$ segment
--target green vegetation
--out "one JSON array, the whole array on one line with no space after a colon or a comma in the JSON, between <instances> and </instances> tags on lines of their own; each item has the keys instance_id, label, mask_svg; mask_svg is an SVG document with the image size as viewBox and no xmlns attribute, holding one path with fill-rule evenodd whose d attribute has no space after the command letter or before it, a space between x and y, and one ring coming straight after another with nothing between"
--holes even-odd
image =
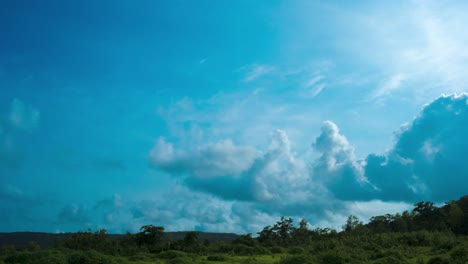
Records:
<instances>
[{"instance_id":1,"label":"green vegetation","mask_svg":"<svg viewBox=\"0 0 468 264\"><path fill-rule=\"evenodd\" d=\"M306 220L302 219L296 228L291 218L281 217L278 222L261 230L256 238L249 234L241 235L229 243L213 241L200 241L198 232L188 232L183 239L173 240L165 235L163 226L144 225L137 234L128 233L116 239L111 239L106 230L78 232L57 243L53 249L41 249L37 243L31 242L23 250L16 250L11 247L3 247L0 252L0 264L114 264L140 264L159 263L163 264L230 263L321 264L432 264L468 264L468 195L458 200L449 202L438 208L431 202L418 202L411 212L406 211L400 214L371 217L369 223L364 224L354 216L350 216L344 225L341 232L326 228L309 229Z\"/></svg>"}]
</instances>

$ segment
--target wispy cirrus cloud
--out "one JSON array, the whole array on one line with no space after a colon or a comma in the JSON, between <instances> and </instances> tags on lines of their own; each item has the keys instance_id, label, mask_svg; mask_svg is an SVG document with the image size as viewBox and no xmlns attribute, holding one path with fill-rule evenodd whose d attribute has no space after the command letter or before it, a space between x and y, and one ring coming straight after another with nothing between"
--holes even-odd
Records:
<instances>
[{"instance_id":1,"label":"wispy cirrus cloud","mask_svg":"<svg viewBox=\"0 0 468 264\"><path fill-rule=\"evenodd\" d=\"M255 64L245 67L243 67L244 71L246 71L245 75L243 79L244 82L251 82L260 78L261 77L271 73L275 71L276 68L274 66L265 64Z\"/></svg>"},{"instance_id":2,"label":"wispy cirrus cloud","mask_svg":"<svg viewBox=\"0 0 468 264\"><path fill-rule=\"evenodd\" d=\"M371 94L369 99L372 100L381 100L382 98L387 96L399 89L401 89L404 81L405 81L405 76L402 74L395 74L386 80L382 82L381 83L375 91Z\"/></svg>"}]
</instances>

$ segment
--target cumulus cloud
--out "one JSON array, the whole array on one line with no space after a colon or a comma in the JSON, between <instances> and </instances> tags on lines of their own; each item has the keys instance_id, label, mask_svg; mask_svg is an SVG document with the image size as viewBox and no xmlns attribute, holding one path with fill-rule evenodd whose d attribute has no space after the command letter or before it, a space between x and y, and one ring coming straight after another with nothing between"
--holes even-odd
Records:
<instances>
[{"instance_id":1,"label":"cumulus cloud","mask_svg":"<svg viewBox=\"0 0 468 264\"><path fill-rule=\"evenodd\" d=\"M395 145L386 156L370 155L366 161L366 176L380 188L382 198L395 200L424 198L439 201L450 200L466 194L468 182L468 169L465 152L468 147L468 141L466 137L468 133L468 114L467 93L462 95L442 96L424 107L421 113L409 124L402 127L398 133Z\"/></svg>"},{"instance_id":2,"label":"cumulus cloud","mask_svg":"<svg viewBox=\"0 0 468 264\"><path fill-rule=\"evenodd\" d=\"M344 200L367 200L376 199L400 201L413 201L419 199L433 199L439 201L456 198L466 193L465 183L468 169L464 160L464 154L468 146L468 129L465 125L468 120L468 95L442 96L424 107L421 113L411 123L404 126L396 133L395 144L386 154L369 154L365 160L357 160L353 147L339 130L337 125L330 121L324 122L320 134L312 144L312 149L319 155L316 160L308 161L293 154L287 134L280 130L274 131L269 149L263 151L245 146L237 146L228 140L213 144L207 144L193 150L185 151L175 148L173 144L160 138L150 155L151 165L175 175L183 175L186 185L195 189L208 192L225 199L268 202L286 197L293 193L297 196L303 194L304 199L313 199L320 195L310 194L318 190L329 196Z\"/></svg>"},{"instance_id":3,"label":"cumulus cloud","mask_svg":"<svg viewBox=\"0 0 468 264\"><path fill-rule=\"evenodd\" d=\"M188 153L181 150L175 149L172 143L166 142L164 138L159 138L155 146L150 154L150 160L151 164L172 174L179 175L183 175L189 173L200 178L209 178L215 176L236 175L250 167L253 161L258 154L254 148L246 146L236 146L230 140L226 140L215 143L202 146L192 150Z\"/></svg>"},{"instance_id":4,"label":"cumulus cloud","mask_svg":"<svg viewBox=\"0 0 468 264\"><path fill-rule=\"evenodd\" d=\"M318 159L313 163L314 170L314 174L321 178L321 182L323 182L335 197L342 199L368 199L370 193L366 192L375 188L368 181L363 172L362 164L356 160L353 148L344 136L340 134L337 125L330 121L323 122L323 124L320 135L316 139L312 146L320 155Z\"/></svg>"},{"instance_id":5,"label":"cumulus cloud","mask_svg":"<svg viewBox=\"0 0 468 264\"><path fill-rule=\"evenodd\" d=\"M468 146L468 125L468 94L461 95L442 96L425 106L420 113L412 122L401 127L396 133L393 147L383 154L370 154L362 161L356 157L354 147L340 131L337 125L331 121L325 121L322 125L320 134L312 141L311 148L313 156L299 155L292 150L292 145L285 131L277 130L272 133L270 145L263 149L246 146L239 146L228 140L202 145L196 148L185 149L160 138L150 153L151 166L181 179L187 194L181 198L183 204L190 200L200 199L205 201L205 206L214 206L212 211L202 207L195 210L204 212L211 217L207 219L184 212L185 225L192 224L191 217L206 221L206 230L215 230L221 226L215 221L227 222L237 226L236 230L251 230L272 222L272 216L284 215L310 218L315 226L325 226L325 222L337 226L341 225L350 212L365 219L373 215L387 212L365 209L372 207L390 207L395 212L410 208L413 202L420 200L447 201L466 194L468 167L464 157ZM161 204L157 207L142 203L133 212L134 218L159 219L166 221L179 217L185 209L173 203L171 210ZM264 220L240 227L237 222L249 218L244 214L251 214Z\"/></svg>"},{"instance_id":6,"label":"cumulus cloud","mask_svg":"<svg viewBox=\"0 0 468 264\"><path fill-rule=\"evenodd\" d=\"M291 151L289 139L284 131L276 130L272 135L272 140L268 149L263 152L251 147L236 146L228 140L213 144L208 144L187 152L174 148L173 144L167 142L160 138L150 154L150 161L153 166L174 175L184 177L186 185L198 190L202 190L226 199L253 201L264 201L276 199L281 195L288 195L289 188L303 186L307 178L307 168L301 160L296 159Z\"/></svg>"},{"instance_id":7,"label":"cumulus cloud","mask_svg":"<svg viewBox=\"0 0 468 264\"><path fill-rule=\"evenodd\" d=\"M339 134L336 125L327 121L322 129L322 133L312 146L322 154L314 164L315 172L327 177L325 180L327 188L339 199L352 200L361 200L378 199L390 201L408 201L425 200L444 201L455 199L466 194L468 182L468 168L465 158L465 153L468 148L468 141L466 137L468 133L468 94L442 96L424 107L420 114L410 123L405 125L396 133L394 146L385 154L369 154L363 162L356 161L352 148L344 137Z\"/></svg>"}]
</instances>

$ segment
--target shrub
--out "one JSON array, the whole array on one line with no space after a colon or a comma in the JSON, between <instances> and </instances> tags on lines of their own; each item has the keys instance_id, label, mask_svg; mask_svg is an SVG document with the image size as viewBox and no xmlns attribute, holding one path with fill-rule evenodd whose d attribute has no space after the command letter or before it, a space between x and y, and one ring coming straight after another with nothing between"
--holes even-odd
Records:
<instances>
[{"instance_id":1,"label":"shrub","mask_svg":"<svg viewBox=\"0 0 468 264\"><path fill-rule=\"evenodd\" d=\"M24 252L19 252L8 256L4 259L4 262L7 264L26 263L30 262L31 256L32 254Z\"/></svg>"},{"instance_id":2,"label":"shrub","mask_svg":"<svg viewBox=\"0 0 468 264\"><path fill-rule=\"evenodd\" d=\"M136 253L135 255L128 257L128 260L133 261L144 261L150 259L150 257L151 255L146 254L148 253L143 253L139 252L141 253Z\"/></svg>"},{"instance_id":3,"label":"shrub","mask_svg":"<svg viewBox=\"0 0 468 264\"><path fill-rule=\"evenodd\" d=\"M396 257L392 256L387 256L385 257L380 259L374 262L376 264L407 264L407 262Z\"/></svg>"},{"instance_id":4,"label":"shrub","mask_svg":"<svg viewBox=\"0 0 468 264\"><path fill-rule=\"evenodd\" d=\"M459 245L451 250L450 255L452 259L461 263L466 263L464 262L468 261L468 251L467 247L463 245Z\"/></svg>"},{"instance_id":5,"label":"shrub","mask_svg":"<svg viewBox=\"0 0 468 264\"><path fill-rule=\"evenodd\" d=\"M303 255L296 255L292 256L288 256L281 259L280 264L314 264L313 258L311 256Z\"/></svg>"},{"instance_id":6,"label":"shrub","mask_svg":"<svg viewBox=\"0 0 468 264\"><path fill-rule=\"evenodd\" d=\"M428 262L428 264L451 264L450 260L448 258L439 256L438 256L431 258Z\"/></svg>"},{"instance_id":7,"label":"shrub","mask_svg":"<svg viewBox=\"0 0 468 264\"><path fill-rule=\"evenodd\" d=\"M164 251L159 253L158 256L159 258L168 259L182 258L186 256L186 253L181 251L173 250L167 250L169 251Z\"/></svg>"},{"instance_id":8,"label":"shrub","mask_svg":"<svg viewBox=\"0 0 468 264\"><path fill-rule=\"evenodd\" d=\"M326 264L343 264L347 262L348 256L346 256L343 252L334 250L335 251L331 251L324 253L321 257L321 263Z\"/></svg>"},{"instance_id":9,"label":"shrub","mask_svg":"<svg viewBox=\"0 0 468 264\"><path fill-rule=\"evenodd\" d=\"M256 253L255 249L252 247L251 247L241 244L234 246L233 251L236 255L248 256L253 255Z\"/></svg>"},{"instance_id":10,"label":"shrub","mask_svg":"<svg viewBox=\"0 0 468 264\"><path fill-rule=\"evenodd\" d=\"M271 251L264 247L260 246L255 246L254 249L255 253L259 255L268 255L272 253Z\"/></svg>"},{"instance_id":11,"label":"shrub","mask_svg":"<svg viewBox=\"0 0 468 264\"><path fill-rule=\"evenodd\" d=\"M190 258L184 257L175 257L177 258L168 259L166 260L166 264L193 264L193 262Z\"/></svg>"},{"instance_id":12,"label":"shrub","mask_svg":"<svg viewBox=\"0 0 468 264\"><path fill-rule=\"evenodd\" d=\"M70 264L111 264L115 263L114 259L111 257L95 251L87 251L85 252L81 251L77 251L79 252L74 252L68 255L67 258L67 263Z\"/></svg>"},{"instance_id":13,"label":"shrub","mask_svg":"<svg viewBox=\"0 0 468 264\"><path fill-rule=\"evenodd\" d=\"M35 253L31 256L35 259L30 263L39 264L67 264L67 261L65 257L61 252L57 251L39 251Z\"/></svg>"},{"instance_id":14,"label":"shrub","mask_svg":"<svg viewBox=\"0 0 468 264\"><path fill-rule=\"evenodd\" d=\"M288 253L294 255L296 255L303 254L305 250L301 247L292 247L288 249Z\"/></svg>"},{"instance_id":15,"label":"shrub","mask_svg":"<svg viewBox=\"0 0 468 264\"><path fill-rule=\"evenodd\" d=\"M215 255L211 256L208 256L207 259L209 261L225 261L228 259L225 256L221 255Z\"/></svg>"},{"instance_id":16,"label":"shrub","mask_svg":"<svg viewBox=\"0 0 468 264\"><path fill-rule=\"evenodd\" d=\"M275 254L279 254L284 253L284 249L283 248L278 246L275 246L270 248L271 253Z\"/></svg>"}]
</instances>

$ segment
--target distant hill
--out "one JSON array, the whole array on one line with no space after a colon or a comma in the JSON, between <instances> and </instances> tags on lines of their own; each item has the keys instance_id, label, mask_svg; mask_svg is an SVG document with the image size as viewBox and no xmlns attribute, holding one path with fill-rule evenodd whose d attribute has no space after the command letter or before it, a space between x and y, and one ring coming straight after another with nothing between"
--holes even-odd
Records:
<instances>
[{"instance_id":1,"label":"distant hill","mask_svg":"<svg viewBox=\"0 0 468 264\"><path fill-rule=\"evenodd\" d=\"M41 248L49 248L53 247L56 242L61 241L71 236L74 233L61 233L53 234L55 233L32 232L13 232L9 233L0 233L0 247L7 246L13 246L17 249L21 249L26 247L30 242L35 242L41 246ZM201 232L197 232L201 241L207 240L211 242L220 241L226 242L230 242L239 236L232 233L217 233ZM166 239L176 240L183 239L187 232L188 231L181 231L179 232L165 232ZM124 236L120 234L109 234L108 237L111 240L120 238Z\"/></svg>"}]
</instances>

